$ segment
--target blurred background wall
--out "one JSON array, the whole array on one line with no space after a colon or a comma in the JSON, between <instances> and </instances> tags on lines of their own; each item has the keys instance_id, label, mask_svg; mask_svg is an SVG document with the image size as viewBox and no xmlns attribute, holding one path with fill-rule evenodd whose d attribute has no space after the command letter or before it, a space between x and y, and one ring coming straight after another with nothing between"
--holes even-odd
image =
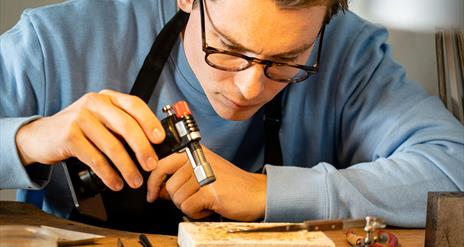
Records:
<instances>
[{"instance_id":1,"label":"blurred background wall","mask_svg":"<svg viewBox=\"0 0 464 247\"><path fill-rule=\"evenodd\" d=\"M423 85L430 94L434 95L438 95L437 71L436 64L435 41L435 32L439 29L458 29L463 31L464 27L464 0L351 0L349 5L351 10L366 19L373 23L382 25L387 27L390 34L388 42L392 45L394 58L405 67L408 78L416 81Z\"/></svg>"},{"instance_id":2,"label":"blurred background wall","mask_svg":"<svg viewBox=\"0 0 464 247\"><path fill-rule=\"evenodd\" d=\"M437 20L455 17L453 11L457 10L461 10L461 14L457 14L458 22L462 24L462 0L352 0L350 4L350 9L358 14L374 23L379 23L387 26L390 32L389 41L393 49L393 55L398 62L404 66L407 72L407 77L418 82L423 85L430 94L434 95L438 95L435 48L433 28L436 24L430 16L429 11L437 12L435 16ZM63 0L0 0L0 33L7 31L17 22L22 11L27 8L31 8L61 2ZM15 196L15 190L2 190L0 193L0 200L14 200ZM443 2L457 1L458 6L448 5ZM429 20L429 23L423 24L424 20ZM161 1L175 1L173 0L158 0ZM424 16L428 18L420 19ZM424 25L416 25L421 23Z\"/></svg>"},{"instance_id":3,"label":"blurred background wall","mask_svg":"<svg viewBox=\"0 0 464 247\"><path fill-rule=\"evenodd\" d=\"M0 0L0 33L4 32L13 26L18 20L21 13L24 9L36 7L56 3L64 1L62 0Z\"/></svg>"}]
</instances>

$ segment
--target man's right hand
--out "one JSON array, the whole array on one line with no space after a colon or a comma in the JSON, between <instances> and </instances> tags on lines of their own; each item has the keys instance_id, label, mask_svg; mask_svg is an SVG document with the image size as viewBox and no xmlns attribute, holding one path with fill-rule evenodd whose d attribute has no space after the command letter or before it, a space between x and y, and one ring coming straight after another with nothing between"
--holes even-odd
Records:
<instances>
[{"instance_id":1,"label":"man's right hand","mask_svg":"<svg viewBox=\"0 0 464 247\"><path fill-rule=\"evenodd\" d=\"M157 164L158 158L150 143L161 143L166 136L160 122L151 110L140 98L110 90L104 90L98 93L88 93L66 108L52 116L38 119L20 128L16 136L16 142L18 150L24 165L36 163L47 164L53 164L71 157L76 157L91 168L109 188L115 191L121 190L124 184L121 178L110 165L107 158L114 164L130 187L137 188L142 185L143 179L136 166L125 149L121 137L134 152L143 169L147 171L153 170Z\"/></svg>"}]
</instances>

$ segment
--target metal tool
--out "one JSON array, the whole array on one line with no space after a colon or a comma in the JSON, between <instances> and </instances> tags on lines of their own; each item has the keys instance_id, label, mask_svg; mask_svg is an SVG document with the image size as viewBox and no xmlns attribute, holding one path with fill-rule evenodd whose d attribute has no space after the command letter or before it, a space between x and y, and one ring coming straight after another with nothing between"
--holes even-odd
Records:
<instances>
[{"instance_id":1,"label":"metal tool","mask_svg":"<svg viewBox=\"0 0 464 247\"><path fill-rule=\"evenodd\" d=\"M370 216L366 216L365 220L365 224L364 231L366 232L366 236L364 239L364 245L367 246L373 244L378 241L378 239L374 234L375 231L380 228L384 228L387 226L383 223L383 219L382 219L375 217Z\"/></svg>"},{"instance_id":2,"label":"metal tool","mask_svg":"<svg viewBox=\"0 0 464 247\"><path fill-rule=\"evenodd\" d=\"M119 238L118 237L117 243L117 247L124 247L124 245L121 239Z\"/></svg>"},{"instance_id":3,"label":"metal tool","mask_svg":"<svg viewBox=\"0 0 464 247\"><path fill-rule=\"evenodd\" d=\"M139 240L138 242L144 247L153 247L153 246L149 240L146 236L147 235L141 234L139 236Z\"/></svg>"},{"instance_id":4,"label":"metal tool","mask_svg":"<svg viewBox=\"0 0 464 247\"><path fill-rule=\"evenodd\" d=\"M305 230L310 231L318 231L339 230L344 229L364 227L365 225L365 219L338 219L336 220L308 220L301 223L288 224L284 225L263 227L254 228L246 229L239 229L229 230L228 233L242 233L265 232L285 232Z\"/></svg>"},{"instance_id":5,"label":"metal tool","mask_svg":"<svg viewBox=\"0 0 464 247\"><path fill-rule=\"evenodd\" d=\"M365 225L363 229L366 235L364 236L356 234L354 230L351 229L346 232L346 238L348 242L354 247L369 247L386 246L395 247L400 246L397 237L393 234L389 232L380 230L379 229L387 227L384 223L383 219L371 216L365 216Z\"/></svg>"},{"instance_id":6,"label":"metal tool","mask_svg":"<svg viewBox=\"0 0 464 247\"><path fill-rule=\"evenodd\" d=\"M215 181L215 175L210 165L206 159L201 146L199 142L201 137L198 127L186 102L184 101L176 102L173 107L170 104L163 107L163 112L167 114L167 119L174 119L172 121L174 126L166 127L172 131L175 129L176 131L171 133L176 135L176 140L172 146L172 151L180 152L185 151L192 166L195 177L200 186L206 185Z\"/></svg>"}]
</instances>

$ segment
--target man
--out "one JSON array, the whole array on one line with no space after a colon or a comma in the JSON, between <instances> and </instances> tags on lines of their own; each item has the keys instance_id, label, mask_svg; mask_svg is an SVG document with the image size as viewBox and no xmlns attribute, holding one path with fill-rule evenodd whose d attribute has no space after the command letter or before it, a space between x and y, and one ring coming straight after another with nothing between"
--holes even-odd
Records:
<instances>
[{"instance_id":1,"label":"man","mask_svg":"<svg viewBox=\"0 0 464 247\"><path fill-rule=\"evenodd\" d=\"M464 127L446 111L437 98L428 96L417 84L406 79L402 68L392 60L385 30L367 23L348 11L341 12L327 21L340 4L334 1L208 0L195 4L190 0L177 0L177 6L191 16L166 65L149 104L127 94L157 33L177 10L173 1L76 1L25 12L20 22L0 39L1 73L1 188L43 189L45 210L69 218L72 202L57 164L70 157L77 157L94 171L111 190L117 191L126 186L137 188L145 182L148 188L146 200L150 202L169 199L190 218L199 219L215 213L232 220L299 221L308 219L343 218L373 215L385 218L386 223L399 226L424 226L427 191L455 191L464 189ZM183 99L187 100L201 129L206 156L213 168L217 181L200 189L185 154L173 154L159 161L150 143L161 143L166 135L160 126L161 106ZM264 157L263 106L279 93L283 92L281 129L279 133L284 166L267 164L262 172ZM143 180L134 162L151 173L147 182ZM122 145L122 138L135 153L137 160L132 160ZM205 47L218 48L212 52Z\"/></svg>"}]
</instances>

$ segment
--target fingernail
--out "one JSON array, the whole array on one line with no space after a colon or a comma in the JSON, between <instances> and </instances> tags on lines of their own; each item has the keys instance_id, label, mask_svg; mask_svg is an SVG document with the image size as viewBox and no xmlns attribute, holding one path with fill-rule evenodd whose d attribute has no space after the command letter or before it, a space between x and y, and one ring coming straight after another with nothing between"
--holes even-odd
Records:
<instances>
[{"instance_id":1,"label":"fingernail","mask_svg":"<svg viewBox=\"0 0 464 247\"><path fill-rule=\"evenodd\" d=\"M150 170L152 170L156 167L157 163L156 159L152 156L149 156L146 162L147 162L147 165Z\"/></svg>"},{"instance_id":2,"label":"fingernail","mask_svg":"<svg viewBox=\"0 0 464 247\"><path fill-rule=\"evenodd\" d=\"M139 175L138 175L134 178L133 183L133 184L135 187L139 187L141 186L143 182L143 178Z\"/></svg>"},{"instance_id":3,"label":"fingernail","mask_svg":"<svg viewBox=\"0 0 464 247\"><path fill-rule=\"evenodd\" d=\"M124 184L121 180L120 180L116 182L115 187L116 191L119 191L123 188Z\"/></svg>"},{"instance_id":4,"label":"fingernail","mask_svg":"<svg viewBox=\"0 0 464 247\"><path fill-rule=\"evenodd\" d=\"M160 130L157 128L156 127L153 131L153 135L156 140L162 141L163 137L163 135L161 131L162 130Z\"/></svg>"},{"instance_id":5,"label":"fingernail","mask_svg":"<svg viewBox=\"0 0 464 247\"><path fill-rule=\"evenodd\" d=\"M153 200L153 198L151 194L149 193L151 192L148 192L146 198L147 202L152 202Z\"/></svg>"}]
</instances>

